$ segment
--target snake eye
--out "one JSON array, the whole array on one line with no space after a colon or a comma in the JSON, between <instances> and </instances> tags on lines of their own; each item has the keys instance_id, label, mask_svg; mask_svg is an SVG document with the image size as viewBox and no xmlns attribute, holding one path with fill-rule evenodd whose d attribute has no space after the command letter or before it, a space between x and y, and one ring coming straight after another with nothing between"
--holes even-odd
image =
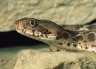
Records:
<instances>
[{"instance_id":1,"label":"snake eye","mask_svg":"<svg viewBox=\"0 0 96 69\"><path fill-rule=\"evenodd\" d=\"M37 25L36 20L32 19L31 18L30 23L33 27Z\"/></svg>"}]
</instances>

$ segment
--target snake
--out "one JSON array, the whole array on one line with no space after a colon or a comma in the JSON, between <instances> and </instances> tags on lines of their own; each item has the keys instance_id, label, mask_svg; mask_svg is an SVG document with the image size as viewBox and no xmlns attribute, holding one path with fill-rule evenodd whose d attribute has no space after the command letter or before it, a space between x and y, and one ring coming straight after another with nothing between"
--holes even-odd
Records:
<instances>
[{"instance_id":1,"label":"snake","mask_svg":"<svg viewBox=\"0 0 96 69\"><path fill-rule=\"evenodd\" d=\"M50 46L50 50L53 51L60 51L64 50L69 51L83 51L92 52L96 53L96 33L94 27L95 29L95 24L94 26L95 22L94 24L90 24L89 22L89 24L79 25L60 25L55 23L55 22L48 20L41 19L31 18L26 17L16 20L15 25L16 31L21 34L30 38L43 42L49 45Z\"/></svg>"}]
</instances>

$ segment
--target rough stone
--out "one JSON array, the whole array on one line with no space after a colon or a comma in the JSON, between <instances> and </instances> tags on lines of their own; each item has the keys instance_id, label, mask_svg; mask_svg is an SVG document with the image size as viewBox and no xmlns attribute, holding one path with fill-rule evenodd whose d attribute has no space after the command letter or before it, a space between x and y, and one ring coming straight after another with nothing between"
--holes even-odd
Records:
<instances>
[{"instance_id":1,"label":"rough stone","mask_svg":"<svg viewBox=\"0 0 96 69\"><path fill-rule=\"evenodd\" d=\"M17 61L15 65L14 69L96 69L96 54L87 52L69 52L65 51L57 52L40 52L32 50L24 50L22 51L17 54Z\"/></svg>"},{"instance_id":2,"label":"rough stone","mask_svg":"<svg viewBox=\"0 0 96 69\"><path fill-rule=\"evenodd\" d=\"M16 56L11 54L12 55L4 53L2 54L0 51L0 69L13 69L15 64L16 64L16 60L17 60ZM6 54L6 55L5 56L5 54Z\"/></svg>"},{"instance_id":3,"label":"rough stone","mask_svg":"<svg viewBox=\"0 0 96 69\"><path fill-rule=\"evenodd\" d=\"M17 19L25 17L32 17L42 19L46 19L51 20L59 24L83 24L87 22L91 21L91 20L96 18L96 1L94 0L27 0L29 1L25 0L1 0L0 3L0 31L7 31L14 30L14 23Z\"/></svg>"}]
</instances>

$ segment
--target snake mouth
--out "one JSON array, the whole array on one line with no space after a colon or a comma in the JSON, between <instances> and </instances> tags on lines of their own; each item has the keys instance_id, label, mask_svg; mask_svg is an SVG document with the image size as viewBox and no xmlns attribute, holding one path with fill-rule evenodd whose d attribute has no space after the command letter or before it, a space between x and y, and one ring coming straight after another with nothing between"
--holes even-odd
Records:
<instances>
[{"instance_id":1,"label":"snake mouth","mask_svg":"<svg viewBox=\"0 0 96 69\"><path fill-rule=\"evenodd\" d=\"M25 31L21 33L26 33L24 34L28 35L34 39L39 39L42 40L40 39L47 40L55 40L56 38L56 36L51 34L45 34L39 31L31 30L22 30Z\"/></svg>"}]
</instances>

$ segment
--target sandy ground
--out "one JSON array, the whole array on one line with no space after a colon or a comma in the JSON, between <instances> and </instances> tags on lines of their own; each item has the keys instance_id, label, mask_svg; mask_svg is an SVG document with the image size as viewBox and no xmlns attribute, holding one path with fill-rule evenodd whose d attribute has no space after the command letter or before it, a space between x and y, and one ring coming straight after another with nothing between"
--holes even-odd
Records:
<instances>
[{"instance_id":1,"label":"sandy ground","mask_svg":"<svg viewBox=\"0 0 96 69\"><path fill-rule=\"evenodd\" d=\"M22 50L27 49L31 49L41 51L49 51L48 46L44 45L35 45L33 46L22 46L14 47L14 46L10 48L1 48L0 51L0 69L13 69L17 59L16 56L17 53Z\"/></svg>"}]
</instances>

